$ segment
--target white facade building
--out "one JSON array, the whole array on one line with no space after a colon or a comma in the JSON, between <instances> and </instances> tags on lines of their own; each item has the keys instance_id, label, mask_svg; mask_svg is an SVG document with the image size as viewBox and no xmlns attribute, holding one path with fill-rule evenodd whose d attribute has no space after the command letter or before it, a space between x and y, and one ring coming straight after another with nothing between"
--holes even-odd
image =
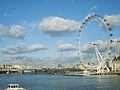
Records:
<instances>
[{"instance_id":1,"label":"white facade building","mask_svg":"<svg viewBox=\"0 0 120 90\"><path fill-rule=\"evenodd\" d=\"M111 59L108 63L108 65L112 72L113 71L120 71L120 41L117 41L116 46L116 56L112 61Z\"/></svg>"}]
</instances>

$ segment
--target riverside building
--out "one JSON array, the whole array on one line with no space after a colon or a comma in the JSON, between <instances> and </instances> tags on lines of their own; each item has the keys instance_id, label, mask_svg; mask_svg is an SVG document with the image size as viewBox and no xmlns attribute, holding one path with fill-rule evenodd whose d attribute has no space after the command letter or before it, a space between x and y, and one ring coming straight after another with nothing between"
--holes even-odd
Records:
<instances>
[{"instance_id":1,"label":"riverside building","mask_svg":"<svg viewBox=\"0 0 120 90\"><path fill-rule=\"evenodd\" d=\"M120 41L117 41L116 46L116 55L114 59L109 61L108 64L109 67L111 71L116 71L114 72L119 71L120 71Z\"/></svg>"}]
</instances>

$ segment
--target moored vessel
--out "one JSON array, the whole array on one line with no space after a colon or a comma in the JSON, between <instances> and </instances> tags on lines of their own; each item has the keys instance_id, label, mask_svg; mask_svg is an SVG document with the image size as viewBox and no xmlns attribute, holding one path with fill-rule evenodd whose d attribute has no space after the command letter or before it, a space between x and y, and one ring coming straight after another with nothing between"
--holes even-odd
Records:
<instances>
[{"instance_id":1,"label":"moored vessel","mask_svg":"<svg viewBox=\"0 0 120 90\"><path fill-rule=\"evenodd\" d=\"M27 90L23 88L18 85L20 84L9 84L7 89L4 90Z\"/></svg>"}]
</instances>

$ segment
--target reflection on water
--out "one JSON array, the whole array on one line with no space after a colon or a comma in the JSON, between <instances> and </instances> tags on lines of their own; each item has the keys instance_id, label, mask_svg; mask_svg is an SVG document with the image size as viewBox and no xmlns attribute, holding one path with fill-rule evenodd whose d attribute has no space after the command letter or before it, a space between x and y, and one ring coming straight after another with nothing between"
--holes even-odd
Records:
<instances>
[{"instance_id":1,"label":"reflection on water","mask_svg":"<svg viewBox=\"0 0 120 90\"><path fill-rule=\"evenodd\" d=\"M86 77L74 76L66 76L58 75L42 74L0 74L0 90L2 90L6 88L9 83L19 83L20 85L28 90L120 90L120 77L118 76L90 76Z\"/></svg>"}]
</instances>

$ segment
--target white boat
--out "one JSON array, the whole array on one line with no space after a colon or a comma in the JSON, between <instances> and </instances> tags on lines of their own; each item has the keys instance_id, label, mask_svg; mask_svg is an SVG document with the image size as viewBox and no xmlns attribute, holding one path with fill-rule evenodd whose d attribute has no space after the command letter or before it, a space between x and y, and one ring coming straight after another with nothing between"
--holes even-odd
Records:
<instances>
[{"instance_id":1,"label":"white boat","mask_svg":"<svg viewBox=\"0 0 120 90\"><path fill-rule=\"evenodd\" d=\"M7 89L4 90L27 90L21 87L19 87L19 84L9 84Z\"/></svg>"},{"instance_id":2,"label":"white boat","mask_svg":"<svg viewBox=\"0 0 120 90\"><path fill-rule=\"evenodd\" d=\"M90 71L86 70L82 71L84 72L81 72L77 71L79 72L75 72L67 71L65 74L65 75L70 76L87 76L91 75Z\"/></svg>"}]
</instances>

